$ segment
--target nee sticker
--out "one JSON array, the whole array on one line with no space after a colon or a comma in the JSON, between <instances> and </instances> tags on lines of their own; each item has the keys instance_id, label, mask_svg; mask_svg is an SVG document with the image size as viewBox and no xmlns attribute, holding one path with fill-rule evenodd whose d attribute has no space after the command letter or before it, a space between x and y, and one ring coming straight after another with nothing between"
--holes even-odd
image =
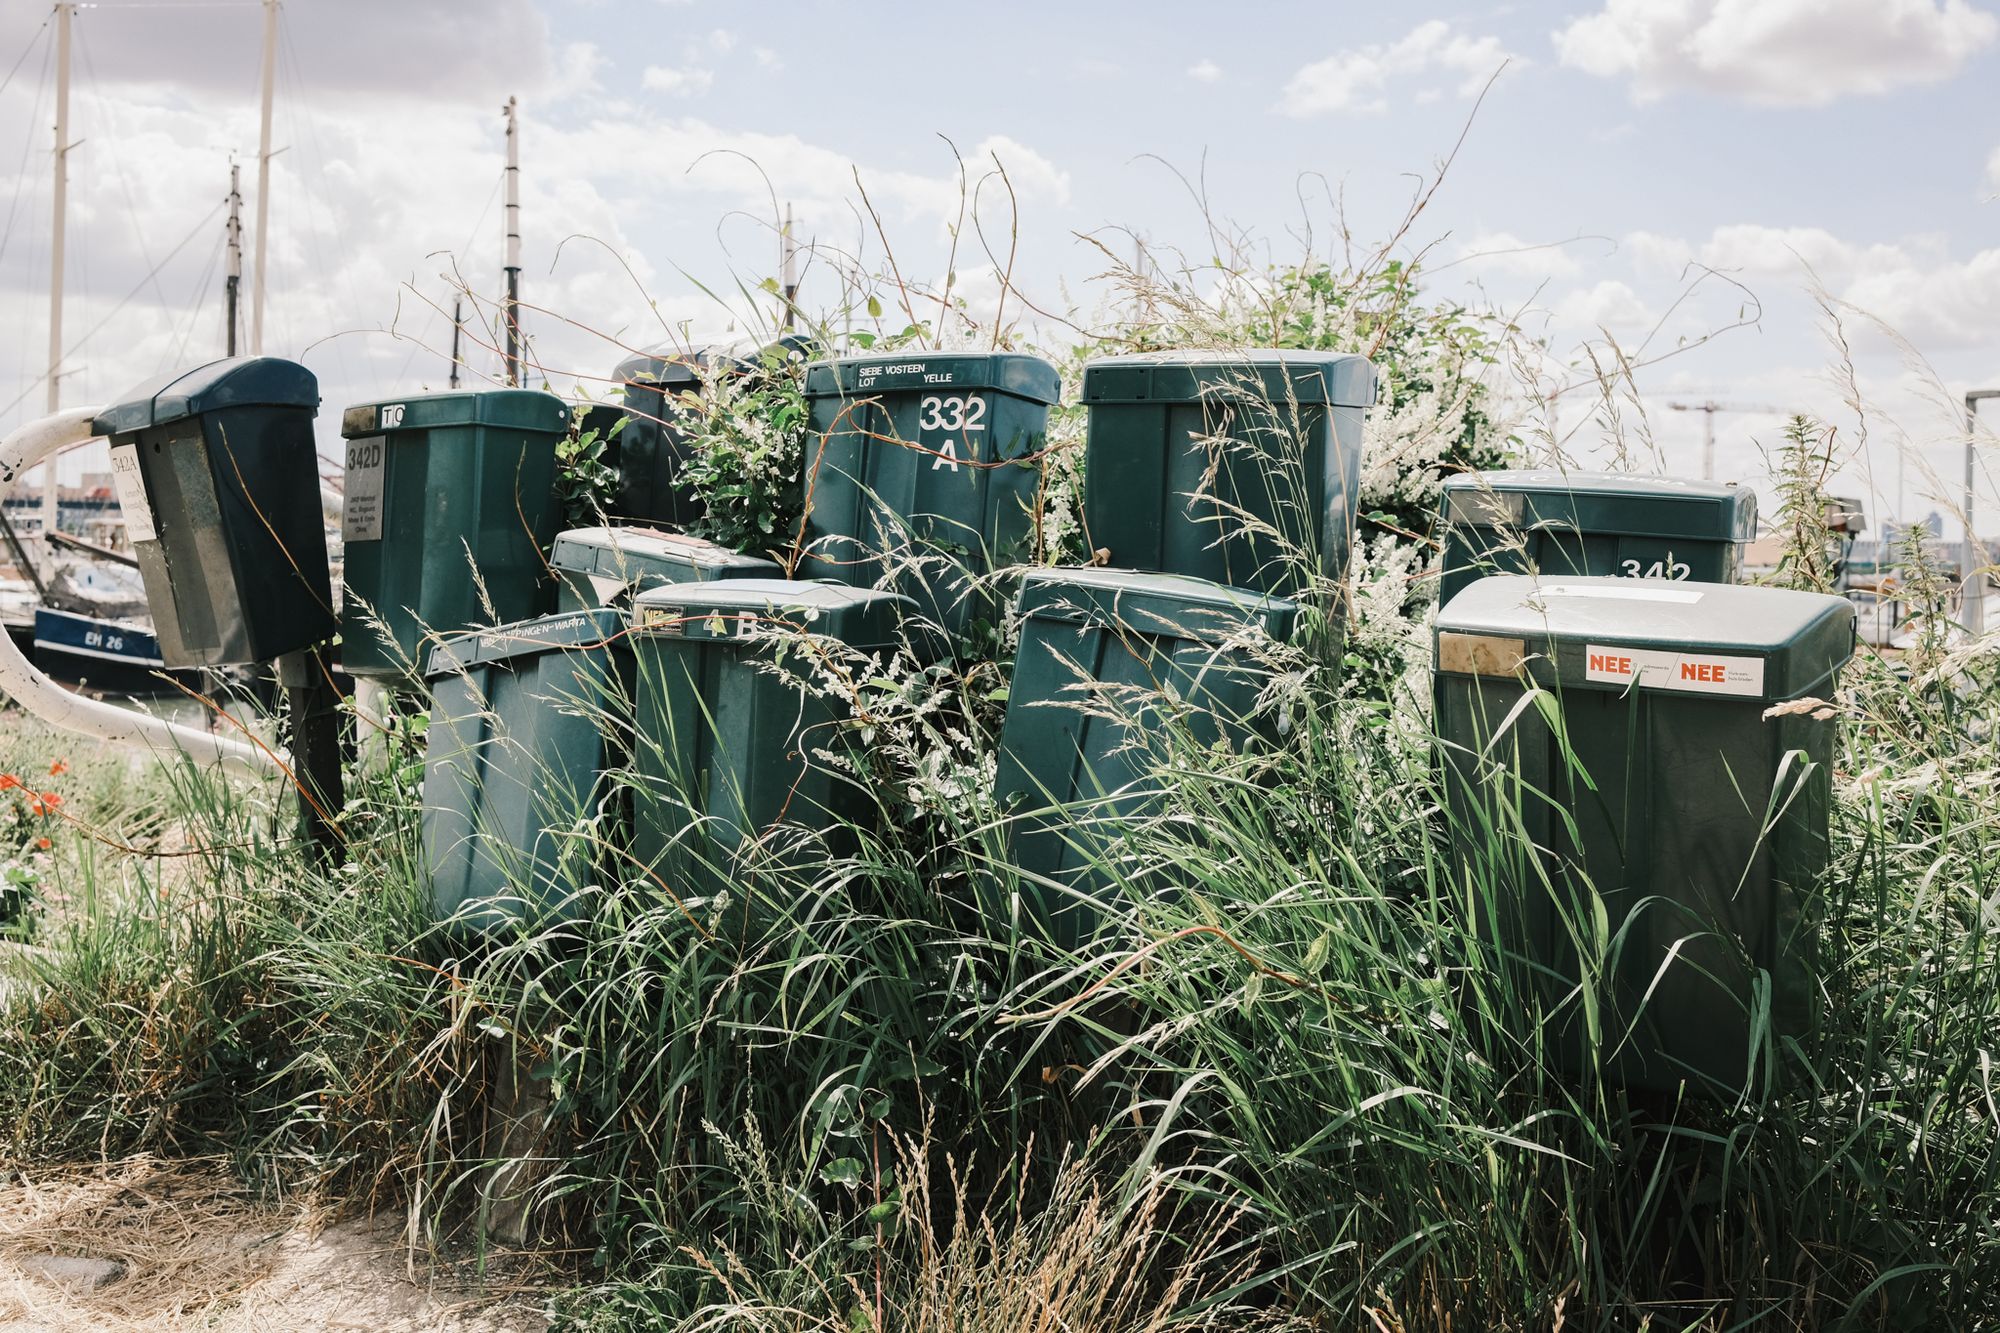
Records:
<instances>
[{"instance_id":1,"label":"nee sticker","mask_svg":"<svg viewBox=\"0 0 2000 1333\"><path fill-rule=\"evenodd\" d=\"M1702 653L1697 651L1681 652L1586 644L1586 679L1594 682L1695 693L1757 698L1763 694L1764 659Z\"/></svg>"}]
</instances>

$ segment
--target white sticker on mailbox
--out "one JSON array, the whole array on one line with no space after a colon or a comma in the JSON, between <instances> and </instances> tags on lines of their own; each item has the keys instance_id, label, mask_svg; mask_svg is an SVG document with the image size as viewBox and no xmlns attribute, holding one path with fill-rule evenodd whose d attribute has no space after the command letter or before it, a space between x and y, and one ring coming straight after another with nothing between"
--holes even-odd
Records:
<instances>
[{"instance_id":1,"label":"white sticker on mailbox","mask_svg":"<svg viewBox=\"0 0 2000 1333\"><path fill-rule=\"evenodd\" d=\"M155 520L147 498L136 444L115 445L111 450L111 458L114 489L123 517L127 535L132 542L157 540Z\"/></svg>"},{"instance_id":2,"label":"white sticker on mailbox","mask_svg":"<svg viewBox=\"0 0 2000 1333\"><path fill-rule=\"evenodd\" d=\"M346 440L346 458L341 531L343 542L381 540L383 533L383 501L385 462L385 439L380 435Z\"/></svg>"},{"instance_id":3,"label":"white sticker on mailbox","mask_svg":"<svg viewBox=\"0 0 2000 1333\"><path fill-rule=\"evenodd\" d=\"M1555 597L1561 598L1568 597L1697 605L1703 599L1703 593L1662 587L1552 584L1544 584L1536 589L1536 595L1544 598Z\"/></svg>"},{"instance_id":4,"label":"white sticker on mailbox","mask_svg":"<svg viewBox=\"0 0 2000 1333\"><path fill-rule=\"evenodd\" d=\"M1591 681L1647 688L1732 696L1756 697L1763 695L1764 659L1711 654L1694 651L1681 652L1586 644L1586 678Z\"/></svg>"}]
</instances>

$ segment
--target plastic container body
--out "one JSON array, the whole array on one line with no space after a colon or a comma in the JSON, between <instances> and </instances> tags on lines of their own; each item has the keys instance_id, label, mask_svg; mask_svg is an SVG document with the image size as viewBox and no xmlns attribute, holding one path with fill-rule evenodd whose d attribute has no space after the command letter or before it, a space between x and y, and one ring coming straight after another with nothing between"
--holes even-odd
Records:
<instances>
[{"instance_id":1,"label":"plastic container body","mask_svg":"<svg viewBox=\"0 0 2000 1333\"><path fill-rule=\"evenodd\" d=\"M1742 1087L1771 1042L1753 1052L1753 1033L1780 1039L1807 1031L1813 1021L1810 895L1827 858L1834 727L1807 704L1766 717L1772 706L1831 696L1837 672L1853 652L1853 611L1841 598L1729 585L1496 576L1476 581L1440 612L1436 628L1435 719L1457 862L1472 886L1479 931L1540 1007L1528 1016L1561 1066L1580 1070L1601 1063L1609 1080L1632 1087L1727 1096ZM1526 696L1531 686L1550 693L1560 725ZM1578 986L1595 977L1596 1015L1588 1018Z\"/></svg>"},{"instance_id":2,"label":"plastic container body","mask_svg":"<svg viewBox=\"0 0 2000 1333\"><path fill-rule=\"evenodd\" d=\"M217 361L137 391L98 415L93 428L110 438L114 484L143 580L166 667L238 665L266 661L331 638L336 629L313 428L318 402L317 381L310 371L290 361L259 357Z\"/></svg>"},{"instance_id":3,"label":"plastic container body","mask_svg":"<svg viewBox=\"0 0 2000 1333\"><path fill-rule=\"evenodd\" d=\"M1059 375L1053 365L1028 355L915 352L841 358L808 366L806 388L811 424L805 459L806 544L801 576L890 589L912 598L918 613L955 638L980 619L996 625L1006 603L1006 593L980 577L1032 559L1049 408L1059 397Z\"/></svg>"},{"instance_id":4,"label":"plastic container body","mask_svg":"<svg viewBox=\"0 0 2000 1333\"><path fill-rule=\"evenodd\" d=\"M682 897L710 897L734 883L753 842L782 856L802 832L814 856L844 847L843 823L872 825L878 813L870 794L851 776L815 753L840 750L848 702L806 687L771 667L782 657L791 674L813 681L828 656L827 638L868 655L893 653L908 603L893 594L832 584L753 579L667 585L639 593L632 613L636 714L634 853Z\"/></svg>"},{"instance_id":5,"label":"plastic container body","mask_svg":"<svg viewBox=\"0 0 2000 1333\"><path fill-rule=\"evenodd\" d=\"M554 583L542 555L556 534L562 511L556 492L556 449L569 427L569 407L551 395L522 389L436 395L351 407L343 415L346 468L342 531L345 559L341 615L342 665L355 676L394 680L415 676L427 635L445 635L481 625L503 624L547 613L554 603ZM387 628L379 633L364 606Z\"/></svg>"},{"instance_id":6,"label":"plastic container body","mask_svg":"<svg viewBox=\"0 0 2000 1333\"><path fill-rule=\"evenodd\" d=\"M543 617L446 639L429 651L424 672L434 698L427 738L422 828L435 912L468 937L573 918L583 912L579 892L598 878L604 810L615 794L607 773L623 763L629 708L630 654L623 641L625 617L617 611L603 609ZM624 866L604 867L611 876L622 875Z\"/></svg>"},{"instance_id":7,"label":"plastic container body","mask_svg":"<svg viewBox=\"0 0 2000 1333\"><path fill-rule=\"evenodd\" d=\"M1088 411L1085 518L1087 540L1115 567L1177 574L1282 597L1296 596L1317 575L1338 582L1345 574L1355 527L1364 412L1376 395L1373 367L1364 357L1318 352L1251 350L1237 353L1181 352L1126 355L1094 359L1084 369L1082 399Z\"/></svg>"},{"instance_id":8,"label":"plastic container body","mask_svg":"<svg viewBox=\"0 0 2000 1333\"><path fill-rule=\"evenodd\" d=\"M1096 902L1111 887L1124 826L1162 808L1151 776L1162 752L1153 743L1171 722L1186 727L1195 743L1240 748L1254 737L1256 704L1267 678L1252 649L1257 639L1284 640L1291 635L1298 609L1289 602L1184 577L1105 569L1034 570L1023 579L1021 636L1003 729L995 788L1002 805L1012 811L1007 843L1033 918L1058 942L1073 946L1095 932L1102 913Z\"/></svg>"},{"instance_id":9,"label":"plastic container body","mask_svg":"<svg viewBox=\"0 0 2000 1333\"><path fill-rule=\"evenodd\" d=\"M1756 534L1756 495L1747 487L1671 478L1536 470L1507 470L1457 476L1446 480L1440 505L1444 539L1439 598L1447 602L1472 581L1493 573L1618 577L1732 584L1738 580L1744 547Z\"/></svg>"}]
</instances>

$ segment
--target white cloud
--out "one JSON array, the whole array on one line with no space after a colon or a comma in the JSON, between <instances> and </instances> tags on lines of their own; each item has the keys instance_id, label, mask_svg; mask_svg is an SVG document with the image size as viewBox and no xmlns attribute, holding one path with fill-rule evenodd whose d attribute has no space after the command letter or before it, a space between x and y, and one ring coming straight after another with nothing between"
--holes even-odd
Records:
<instances>
[{"instance_id":1,"label":"white cloud","mask_svg":"<svg viewBox=\"0 0 2000 1333\"><path fill-rule=\"evenodd\" d=\"M708 37L708 42L711 48L719 53L727 53L735 48L737 41L735 34L725 29L719 29L712 30Z\"/></svg>"},{"instance_id":2,"label":"white cloud","mask_svg":"<svg viewBox=\"0 0 2000 1333\"><path fill-rule=\"evenodd\" d=\"M608 60L594 44L587 42L574 42L566 45L560 51L557 72L558 83L567 93L590 92L600 90L598 75Z\"/></svg>"},{"instance_id":3,"label":"white cloud","mask_svg":"<svg viewBox=\"0 0 2000 1333\"><path fill-rule=\"evenodd\" d=\"M1996 147L1988 159L1986 166L1986 183L1989 188L2000 192L2000 147Z\"/></svg>"},{"instance_id":4,"label":"white cloud","mask_svg":"<svg viewBox=\"0 0 2000 1333\"><path fill-rule=\"evenodd\" d=\"M1990 343L1993 328L2000 327L2000 248L1979 251L1966 258L1954 257L1934 238L1916 237L1893 243L1856 243L1819 227L1777 227L1749 223L1720 226L1699 244L1643 232L1628 236L1623 245L1643 265L1662 275L1694 261L1734 277L1761 295L1800 290L1815 280L1834 296L1874 316L1927 351L1950 347L1977 347Z\"/></svg>"},{"instance_id":5,"label":"white cloud","mask_svg":"<svg viewBox=\"0 0 2000 1333\"><path fill-rule=\"evenodd\" d=\"M753 57L759 68L775 71L783 68L783 62L778 52L770 48L760 46L753 49Z\"/></svg>"},{"instance_id":6,"label":"white cloud","mask_svg":"<svg viewBox=\"0 0 2000 1333\"><path fill-rule=\"evenodd\" d=\"M1221 67L1211 60L1205 58L1188 68L1187 74L1198 82L1207 83L1214 83L1220 80L1224 74Z\"/></svg>"},{"instance_id":7,"label":"white cloud","mask_svg":"<svg viewBox=\"0 0 2000 1333\"><path fill-rule=\"evenodd\" d=\"M1591 286L1573 291L1556 303L1553 312L1556 324L1582 330L1608 329L1620 335L1646 332L1656 322L1657 316L1630 286L1622 281L1607 278Z\"/></svg>"},{"instance_id":8,"label":"white cloud","mask_svg":"<svg viewBox=\"0 0 2000 1333\"><path fill-rule=\"evenodd\" d=\"M1679 89L1701 90L1763 104L1815 106L1852 94L1879 94L1900 86L1936 82L1957 73L1969 57L2000 35L2000 21L1963 0L1606 0L1601 11L1572 21L1552 36L1561 63L1596 76L1628 78L1634 100L1647 102Z\"/></svg>"},{"instance_id":9,"label":"white cloud","mask_svg":"<svg viewBox=\"0 0 2000 1333\"><path fill-rule=\"evenodd\" d=\"M700 67L676 68L657 66L647 66L642 75L642 85L645 89L674 96L693 96L707 92L713 84L713 73Z\"/></svg>"},{"instance_id":10,"label":"white cloud","mask_svg":"<svg viewBox=\"0 0 2000 1333\"><path fill-rule=\"evenodd\" d=\"M1475 235L1459 246L1454 264L1462 264L1471 272L1481 276L1497 273L1530 278L1572 277L1581 272L1581 265L1559 244L1539 244L1525 240L1505 231Z\"/></svg>"},{"instance_id":11,"label":"white cloud","mask_svg":"<svg viewBox=\"0 0 2000 1333\"><path fill-rule=\"evenodd\" d=\"M1039 152L1005 136L991 136L978 144L969 167L975 177L996 158L1004 168L1017 196L1023 200L1042 199L1059 205L1067 202L1070 194L1070 177Z\"/></svg>"},{"instance_id":12,"label":"white cloud","mask_svg":"<svg viewBox=\"0 0 2000 1333\"><path fill-rule=\"evenodd\" d=\"M1380 112L1386 110L1388 84L1436 71L1462 75L1456 90L1461 97L1474 96L1503 62L1521 59L1509 53L1493 35L1475 37L1456 32L1442 19L1422 23L1392 45L1373 44L1346 50L1297 70L1285 87L1278 109L1296 118L1335 112Z\"/></svg>"}]
</instances>

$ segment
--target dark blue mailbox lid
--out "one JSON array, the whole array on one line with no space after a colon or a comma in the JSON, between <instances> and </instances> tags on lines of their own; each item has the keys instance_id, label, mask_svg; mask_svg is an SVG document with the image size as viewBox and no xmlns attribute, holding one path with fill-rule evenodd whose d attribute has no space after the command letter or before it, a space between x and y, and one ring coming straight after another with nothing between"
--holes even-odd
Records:
<instances>
[{"instance_id":1,"label":"dark blue mailbox lid","mask_svg":"<svg viewBox=\"0 0 2000 1333\"><path fill-rule=\"evenodd\" d=\"M215 409L244 406L294 406L316 409L320 401L316 376L301 365L285 359L259 356L221 359L190 370L178 372L127 393L120 402L101 411L92 425L98 435L124 434L193 417Z\"/></svg>"}]
</instances>

